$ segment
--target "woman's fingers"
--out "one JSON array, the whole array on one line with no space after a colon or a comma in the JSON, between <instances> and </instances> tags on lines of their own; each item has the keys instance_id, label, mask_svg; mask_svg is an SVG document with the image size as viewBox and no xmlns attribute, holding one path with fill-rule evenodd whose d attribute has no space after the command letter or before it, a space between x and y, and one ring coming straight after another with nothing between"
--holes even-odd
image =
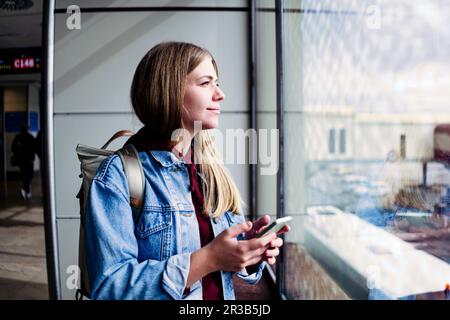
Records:
<instances>
[{"instance_id":1,"label":"woman's fingers","mask_svg":"<svg viewBox=\"0 0 450 320\"><path fill-rule=\"evenodd\" d=\"M265 215L254 221L253 225L253 229L257 234L260 230L260 229L268 225L270 221L270 217L269 215Z\"/></svg>"},{"instance_id":2,"label":"woman's fingers","mask_svg":"<svg viewBox=\"0 0 450 320\"><path fill-rule=\"evenodd\" d=\"M269 249L266 250L264 254L264 258L267 262L268 263L272 265L273 264L276 262L276 258L279 254L280 253L279 248L283 245L283 241L281 238L277 238L271 242L270 245L271 245Z\"/></svg>"},{"instance_id":3,"label":"woman's fingers","mask_svg":"<svg viewBox=\"0 0 450 320\"><path fill-rule=\"evenodd\" d=\"M259 257L260 260L263 256L264 258L265 253L268 249L268 247L266 246L261 248L248 252L246 259L249 260L251 260L255 258Z\"/></svg>"},{"instance_id":4,"label":"woman's fingers","mask_svg":"<svg viewBox=\"0 0 450 320\"><path fill-rule=\"evenodd\" d=\"M268 258L275 257L279 255L279 249L277 248L273 248L275 249L270 249L266 250L266 252L264 254L266 258Z\"/></svg>"},{"instance_id":5,"label":"woman's fingers","mask_svg":"<svg viewBox=\"0 0 450 320\"><path fill-rule=\"evenodd\" d=\"M252 259L256 257L262 257L260 256L267 257L271 257L278 256L279 254L279 249L283 244L283 240L280 238L276 238L269 242L265 247L261 247L250 252L249 251L248 259Z\"/></svg>"},{"instance_id":6,"label":"woman's fingers","mask_svg":"<svg viewBox=\"0 0 450 320\"><path fill-rule=\"evenodd\" d=\"M275 263L276 259L280 252L278 247L273 249L268 249L260 255L255 256L249 259L248 265L250 265L254 264L258 262L262 259L266 260L270 264L271 264Z\"/></svg>"},{"instance_id":7,"label":"woman's fingers","mask_svg":"<svg viewBox=\"0 0 450 320\"><path fill-rule=\"evenodd\" d=\"M245 250L250 251L257 250L261 248L267 247L272 241L276 239L276 235L275 233L271 233L267 235L266 235L261 238L252 238L254 239L240 241L240 245L242 245Z\"/></svg>"},{"instance_id":8,"label":"woman's fingers","mask_svg":"<svg viewBox=\"0 0 450 320\"><path fill-rule=\"evenodd\" d=\"M281 238L277 238L271 241L269 246L270 248L281 247L283 244L283 240Z\"/></svg>"},{"instance_id":9,"label":"woman's fingers","mask_svg":"<svg viewBox=\"0 0 450 320\"><path fill-rule=\"evenodd\" d=\"M289 225L285 225L287 226L284 226L281 230L277 232L277 235L281 235L281 234L289 232L291 229Z\"/></svg>"},{"instance_id":10,"label":"woman's fingers","mask_svg":"<svg viewBox=\"0 0 450 320\"><path fill-rule=\"evenodd\" d=\"M279 249L283 244L283 240L277 237L275 233L272 233L261 238L239 241L239 247L237 251L237 256L242 256L246 266L256 264L262 260L266 260L269 264L273 264L276 262L276 258L280 253ZM289 228L286 230L289 231Z\"/></svg>"},{"instance_id":11,"label":"woman's fingers","mask_svg":"<svg viewBox=\"0 0 450 320\"><path fill-rule=\"evenodd\" d=\"M253 222L252 228L246 234L246 238L249 239L255 238L257 234L269 224L270 220L270 216L268 215L264 215L262 216Z\"/></svg>"}]
</instances>

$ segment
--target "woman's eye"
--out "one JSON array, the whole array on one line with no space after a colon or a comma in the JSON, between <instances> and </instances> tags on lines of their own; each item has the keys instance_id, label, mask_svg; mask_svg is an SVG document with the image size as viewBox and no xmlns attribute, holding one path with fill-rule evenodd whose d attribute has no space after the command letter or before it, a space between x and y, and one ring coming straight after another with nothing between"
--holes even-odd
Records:
<instances>
[{"instance_id":1,"label":"woman's eye","mask_svg":"<svg viewBox=\"0 0 450 320\"><path fill-rule=\"evenodd\" d=\"M202 86L206 86L210 84L211 82L212 81L207 81L200 84ZM219 83L216 83L216 86L219 87Z\"/></svg>"}]
</instances>

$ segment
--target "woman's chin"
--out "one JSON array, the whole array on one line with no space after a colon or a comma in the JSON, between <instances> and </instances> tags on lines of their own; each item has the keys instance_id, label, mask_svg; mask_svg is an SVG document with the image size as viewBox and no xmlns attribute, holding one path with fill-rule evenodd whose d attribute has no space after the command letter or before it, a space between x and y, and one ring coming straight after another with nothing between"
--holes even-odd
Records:
<instances>
[{"instance_id":1,"label":"woman's chin","mask_svg":"<svg viewBox=\"0 0 450 320\"><path fill-rule=\"evenodd\" d=\"M211 122L203 123L202 128L202 130L213 129L219 128L218 127L218 123L219 125L218 121L216 122Z\"/></svg>"}]
</instances>

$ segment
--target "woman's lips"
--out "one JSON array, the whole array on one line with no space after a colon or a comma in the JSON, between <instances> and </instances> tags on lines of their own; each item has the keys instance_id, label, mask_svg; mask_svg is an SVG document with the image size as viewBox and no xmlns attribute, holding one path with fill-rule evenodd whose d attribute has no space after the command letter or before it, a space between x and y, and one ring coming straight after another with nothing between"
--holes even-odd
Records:
<instances>
[{"instance_id":1,"label":"woman's lips","mask_svg":"<svg viewBox=\"0 0 450 320\"><path fill-rule=\"evenodd\" d=\"M220 114L220 108L207 108L207 110L211 111L217 114Z\"/></svg>"}]
</instances>

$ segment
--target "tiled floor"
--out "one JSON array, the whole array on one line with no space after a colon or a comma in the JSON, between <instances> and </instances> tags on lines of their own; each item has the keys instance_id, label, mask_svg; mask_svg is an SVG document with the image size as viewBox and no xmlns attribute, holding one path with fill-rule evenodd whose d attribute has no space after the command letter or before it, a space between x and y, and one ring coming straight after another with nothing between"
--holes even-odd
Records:
<instances>
[{"instance_id":1,"label":"tiled floor","mask_svg":"<svg viewBox=\"0 0 450 320\"><path fill-rule=\"evenodd\" d=\"M45 251L44 224L42 201L40 194L40 180L36 177L32 187L34 195L31 201L26 202L20 198L20 183L15 181L9 182L6 186L2 181L0 204L0 299L4 300L21 299L48 299L47 278Z\"/></svg>"}]
</instances>

